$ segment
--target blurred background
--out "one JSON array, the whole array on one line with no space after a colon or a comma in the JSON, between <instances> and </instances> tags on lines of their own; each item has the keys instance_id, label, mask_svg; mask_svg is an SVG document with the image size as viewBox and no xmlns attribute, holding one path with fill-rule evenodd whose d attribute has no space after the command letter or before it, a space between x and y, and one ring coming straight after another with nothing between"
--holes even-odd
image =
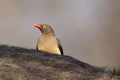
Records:
<instances>
[{"instance_id":1,"label":"blurred background","mask_svg":"<svg viewBox=\"0 0 120 80\"><path fill-rule=\"evenodd\" d=\"M39 30L33 27L34 23L39 23L43 24L45 23L51 25L54 29L56 33L56 34L61 41L64 49L64 54L67 55L71 56L80 60L81 61L94 65L99 66L116 66L120 65L120 0L0 0L0 44L7 44L9 45L22 47L29 48L35 48L37 40L40 35L41 34Z\"/></svg>"}]
</instances>

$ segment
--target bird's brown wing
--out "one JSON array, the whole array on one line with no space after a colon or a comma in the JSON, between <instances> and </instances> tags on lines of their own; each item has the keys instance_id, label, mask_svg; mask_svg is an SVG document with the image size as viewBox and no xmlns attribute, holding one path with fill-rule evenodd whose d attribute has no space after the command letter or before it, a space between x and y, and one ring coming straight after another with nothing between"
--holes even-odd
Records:
<instances>
[{"instance_id":1,"label":"bird's brown wing","mask_svg":"<svg viewBox=\"0 0 120 80\"><path fill-rule=\"evenodd\" d=\"M61 55L64 55L63 49L61 45L61 43L59 39L57 39L59 50L60 48Z\"/></svg>"},{"instance_id":2,"label":"bird's brown wing","mask_svg":"<svg viewBox=\"0 0 120 80\"><path fill-rule=\"evenodd\" d=\"M36 50L38 50L38 46L36 46Z\"/></svg>"},{"instance_id":3,"label":"bird's brown wing","mask_svg":"<svg viewBox=\"0 0 120 80\"><path fill-rule=\"evenodd\" d=\"M38 49L38 42L37 40L36 49L37 51Z\"/></svg>"}]
</instances>

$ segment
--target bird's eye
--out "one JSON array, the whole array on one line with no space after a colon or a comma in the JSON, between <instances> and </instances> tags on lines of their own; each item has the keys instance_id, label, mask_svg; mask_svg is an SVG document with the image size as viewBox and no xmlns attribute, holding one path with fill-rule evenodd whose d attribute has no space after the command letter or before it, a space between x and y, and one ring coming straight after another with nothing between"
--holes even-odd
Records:
<instances>
[{"instance_id":1,"label":"bird's eye","mask_svg":"<svg viewBox=\"0 0 120 80\"><path fill-rule=\"evenodd\" d=\"M43 26L44 31L47 27L46 25L43 25Z\"/></svg>"}]
</instances>

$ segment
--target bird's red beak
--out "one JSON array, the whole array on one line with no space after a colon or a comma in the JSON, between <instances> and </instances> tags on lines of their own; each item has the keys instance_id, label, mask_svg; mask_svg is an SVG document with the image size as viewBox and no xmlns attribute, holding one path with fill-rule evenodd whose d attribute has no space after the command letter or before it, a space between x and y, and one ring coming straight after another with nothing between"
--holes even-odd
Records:
<instances>
[{"instance_id":1,"label":"bird's red beak","mask_svg":"<svg viewBox=\"0 0 120 80\"><path fill-rule=\"evenodd\" d=\"M42 28L43 27L39 24L34 24L34 27L38 28Z\"/></svg>"}]
</instances>

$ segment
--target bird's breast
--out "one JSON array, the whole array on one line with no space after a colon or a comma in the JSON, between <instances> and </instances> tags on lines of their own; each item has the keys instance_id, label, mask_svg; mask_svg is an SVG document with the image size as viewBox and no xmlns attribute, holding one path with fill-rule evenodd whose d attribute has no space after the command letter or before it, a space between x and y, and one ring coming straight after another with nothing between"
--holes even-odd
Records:
<instances>
[{"instance_id":1,"label":"bird's breast","mask_svg":"<svg viewBox=\"0 0 120 80\"><path fill-rule=\"evenodd\" d=\"M41 36L38 40L38 45L37 43L38 49L38 50L42 50L52 53L57 54L61 54L59 48L58 49L58 44L57 40L55 36Z\"/></svg>"}]
</instances>

